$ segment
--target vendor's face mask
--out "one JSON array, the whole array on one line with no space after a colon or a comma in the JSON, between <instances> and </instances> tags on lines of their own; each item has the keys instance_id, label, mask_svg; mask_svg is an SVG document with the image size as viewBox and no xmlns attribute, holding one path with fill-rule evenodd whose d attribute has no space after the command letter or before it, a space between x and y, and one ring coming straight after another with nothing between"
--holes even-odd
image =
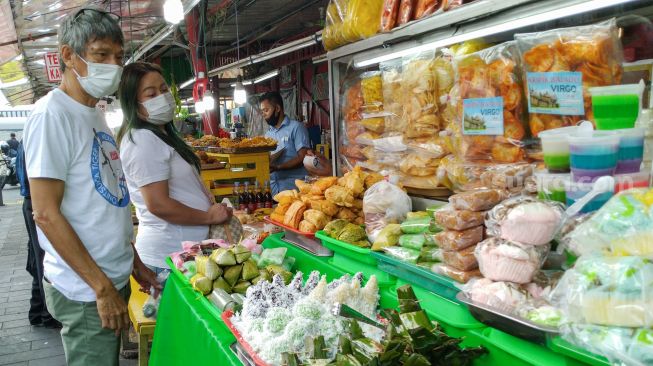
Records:
<instances>
[{"instance_id":1,"label":"vendor's face mask","mask_svg":"<svg viewBox=\"0 0 653 366\"><path fill-rule=\"evenodd\" d=\"M78 55L77 56L87 64L87 76L82 78L74 68L73 69L82 88L90 95L98 99L114 93L118 88L123 68L117 65L100 63L88 62Z\"/></svg>"},{"instance_id":2,"label":"vendor's face mask","mask_svg":"<svg viewBox=\"0 0 653 366\"><path fill-rule=\"evenodd\" d=\"M148 117L145 118L146 121L155 125L164 125L172 121L174 116L175 104L174 98L170 92L166 92L141 103L148 113Z\"/></svg>"},{"instance_id":3,"label":"vendor's face mask","mask_svg":"<svg viewBox=\"0 0 653 366\"><path fill-rule=\"evenodd\" d=\"M280 115L280 111L277 110L277 107L275 107L275 111L271 116L271 117L266 119L266 122L271 126L275 126L278 124Z\"/></svg>"}]
</instances>

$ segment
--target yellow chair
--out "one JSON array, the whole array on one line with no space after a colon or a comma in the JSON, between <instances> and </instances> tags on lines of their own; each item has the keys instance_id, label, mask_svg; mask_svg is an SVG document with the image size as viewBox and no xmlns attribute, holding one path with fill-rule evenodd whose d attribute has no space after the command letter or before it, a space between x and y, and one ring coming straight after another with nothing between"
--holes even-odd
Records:
<instances>
[{"instance_id":1,"label":"yellow chair","mask_svg":"<svg viewBox=\"0 0 653 366\"><path fill-rule=\"evenodd\" d=\"M153 337L156 321L156 320L148 318L143 314L142 308L149 295L140 291L140 285L135 281L133 277L130 277L131 294L128 305L129 316L135 330L138 334L138 352L139 366L144 366L148 365L149 355L149 342Z\"/></svg>"}]
</instances>

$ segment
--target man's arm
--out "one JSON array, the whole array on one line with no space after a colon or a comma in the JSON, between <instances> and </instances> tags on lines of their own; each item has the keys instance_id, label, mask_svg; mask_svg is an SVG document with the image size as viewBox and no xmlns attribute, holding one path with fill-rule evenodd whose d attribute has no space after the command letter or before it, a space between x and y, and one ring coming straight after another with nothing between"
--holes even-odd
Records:
<instances>
[{"instance_id":1,"label":"man's arm","mask_svg":"<svg viewBox=\"0 0 653 366\"><path fill-rule=\"evenodd\" d=\"M61 203L63 199L65 183L61 180L40 178L30 179L29 178L35 223L39 226L61 258L92 288L96 295L98 312L102 321L102 327L115 330L117 335L123 329L129 329L129 320L126 303L116 289L111 281L95 262L70 224L60 211Z\"/></svg>"},{"instance_id":2,"label":"man's arm","mask_svg":"<svg viewBox=\"0 0 653 366\"><path fill-rule=\"evenodd\" d=\"M297 168L303 165L303 160L307 153L308 148L301 148L297 153L297 157L294 158L286 162L276 165L270 165L275 170L288 170Z\"/></svg>"}]
</instances>

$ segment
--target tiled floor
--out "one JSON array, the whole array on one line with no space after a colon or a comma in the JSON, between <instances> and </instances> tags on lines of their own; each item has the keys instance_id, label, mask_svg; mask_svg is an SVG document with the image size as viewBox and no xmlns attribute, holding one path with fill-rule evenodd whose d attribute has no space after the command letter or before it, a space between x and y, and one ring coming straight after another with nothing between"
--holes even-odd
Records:
<instances>
[{"instance_id":1,"label":"tiled floor","mask_svg":"<svg viewBox=\"0 0 653 366\"><path fill-rule=\"evenodd\" d=\"M66 364L59 331L30 326L27 316L32 278L25 269L27 254L27 235L21 209L22 201L17 187L4 187L3 198L6 206L0 207L0 365L53 366L61 366ZM120 366L137 365L137 360L120 360Z\"/></svg>"}]
</instances>

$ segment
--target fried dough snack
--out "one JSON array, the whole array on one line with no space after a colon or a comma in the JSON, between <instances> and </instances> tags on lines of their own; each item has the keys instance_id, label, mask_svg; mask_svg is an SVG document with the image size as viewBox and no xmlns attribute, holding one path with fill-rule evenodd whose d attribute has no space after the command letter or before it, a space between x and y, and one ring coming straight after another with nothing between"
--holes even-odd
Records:
<instances>
[{"instance_id":1,"label":"fried dough snack","mask_svg":"<svg viewBox=\"0 0 653 366\"><path fill-rule=\"evenodd\" d=\"M335 204L339 206L349 207L353 207L354 197L352 193L349 189L341 186L337 185L332 187L331 187L325 191L325 196L326 200Z\"/></svg>"},{"instance_id":2,"label":"fried dough snack","mask_svg":"<svg viewBox=\"0 0 653 366\"><path fill-rule=\"evenodd\" d=\"M303 217L303 213L306 211L306 207L304 203L300 201L294 201L290 206L285 214L283 224L296 229L297 229Z\"/></svg>"}]
</instances>

